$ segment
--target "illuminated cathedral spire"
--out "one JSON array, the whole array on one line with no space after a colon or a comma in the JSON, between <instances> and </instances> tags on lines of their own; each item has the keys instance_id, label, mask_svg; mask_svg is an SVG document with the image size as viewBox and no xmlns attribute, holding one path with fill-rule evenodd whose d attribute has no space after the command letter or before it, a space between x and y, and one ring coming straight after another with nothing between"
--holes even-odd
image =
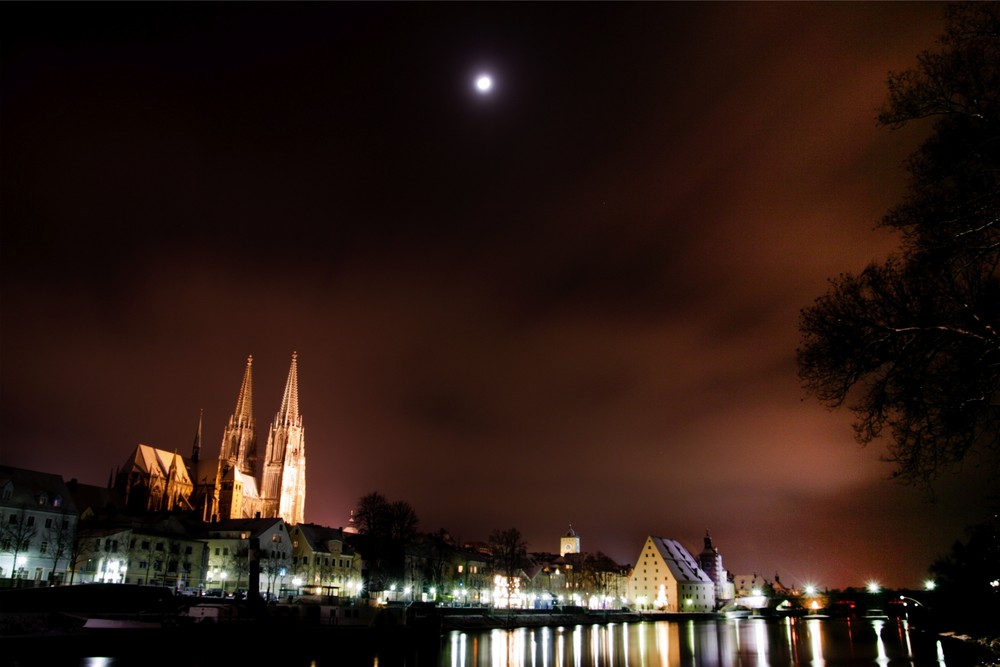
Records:
<instances>
[{"instance_id":1,"label":"illuminated cathedral spire","mask_svg":"<svg viewBox=\"0 0 1000 667\"><path fill-rule=\"evenodd\" d=\"M304 431L298 403L298 385L297 352L293 352L290 368L280 408L270 428L265 452L261 490L264 516L279 516L292 525L304 523L304 511L306 482L305 473Z\"/></svg>"},{"instance_id":2,"label":"illuminated cathedral spire","mask_svg":"<svg viewBox=\"0 0 1000 667\"><path fill-rule=\"evenodd\" d=\"M283 423L296 423L300 421L299 416L298 391L297 356L297 352L293 352L291 365L282 401L277 420Z\"/></svg>"},{"instance_id":3,"label":"illuminated cathedral spire","mask_svg":"<svg viewBox=\"0 0 1000 667\"><path fill-rule=\"evenodd\" d=\"M256 472L256 447L255 424L252 412L252 354L248 359L235 410L229 419L220 450L220 462L224 461L228 470L234 468L247 475L253 476Z\"/></svg>"}]
</instances>

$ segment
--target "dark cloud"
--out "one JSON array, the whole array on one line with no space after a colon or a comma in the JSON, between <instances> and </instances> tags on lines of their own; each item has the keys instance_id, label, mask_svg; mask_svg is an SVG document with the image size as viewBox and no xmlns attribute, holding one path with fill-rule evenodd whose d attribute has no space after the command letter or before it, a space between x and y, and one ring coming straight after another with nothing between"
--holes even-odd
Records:
<instances>
[{"instance_id":1,"label":"dark cloud","mask_svg":"<svg viewBox=\"0 0 1000 667\"><path fill-rule=\"evenodd\" d=\"M263 430L277 408L292 351L299 352L300 400L306 426L309 521L341 526L360 495L376 490L413 504L426 530L445 528L464 539L484 539L493 528L517 526L535 549L552 549L571 521L585 545L629 563L648 533L677 537L695 549L709 528L731 569L837 586L872 576L909 586L979 511L969 494L929 507L915 491L885 482L890 468L852 441L848 416L804 400L793 365L798 311L824 290L827 278L886 255L897 240L872 228L904 188L900 162L921 138L921 127L892 133L873 124L889 70L906 68L940 33L940 5L928 3L763 4L697 3L222 3L60 5L3 4L2 347L3 461L100 484L139 442L187 452L202 408L206 451L214 457L249 354L253 354L256 419ZM483 66L494 72L498 88L489 100L471 93L471 75Z\"/></svg>"}]
</instances>

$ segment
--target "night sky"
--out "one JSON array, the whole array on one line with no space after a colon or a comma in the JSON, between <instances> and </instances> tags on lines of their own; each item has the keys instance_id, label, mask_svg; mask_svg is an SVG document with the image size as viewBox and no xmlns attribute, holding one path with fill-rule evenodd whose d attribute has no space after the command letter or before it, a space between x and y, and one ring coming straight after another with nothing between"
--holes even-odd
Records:
<instances>
[{"instance_id":1,"label":"night sky","mask_svg":"<svg viewBox=\"0 0 1000 667\"><path fill-rule=\"evenodd\" d=\"M374 490L412 505L425 532L445 529L461 541L485 540L494 528L517 527L533 550L553 551L571 523L586 550L633 564L647 534L677 538L697 554L708 529L731 572L831 587L862 585L871 577L891 586L919 586L928 565L982 517L976 479L958 475L942 480L932 505L919 490L889 481L883 445L858 446L848 411L831 412L804 394L797 377L798 316L838 273L858 271L898 247L898 238L874 226L905 190L904 162L929 127L877 128L888 71L909 68L943 31L942 5L931 3L363 3L2 3L2 245L1 462L103 485L140 442L189 455L202 408L205 456L215 457L251 353L259 454L280 402L292 354L297 351L307 459L307 521L341 527L361 496ZM481 70L495 77L489 95L478 94L472 83Z\"/></svg>"}]
</instances>

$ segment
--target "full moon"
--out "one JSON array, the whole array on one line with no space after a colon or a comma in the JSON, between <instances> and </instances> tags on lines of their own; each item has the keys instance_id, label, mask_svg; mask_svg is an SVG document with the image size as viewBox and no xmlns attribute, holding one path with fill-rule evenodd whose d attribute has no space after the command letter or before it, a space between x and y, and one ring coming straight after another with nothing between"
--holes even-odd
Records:
<instances>
[{"instance_id":1,"label":"full moon","mask_svg":"<svg viewBox=\"0 0 1000 667\"><path fill-rule=\"evenodd\" d=\"M486 74L480 74L475 81L475 86L478 92L482 94L486 94L492 89L493 83L492 78Z\"/></svg>"}]
</instances>

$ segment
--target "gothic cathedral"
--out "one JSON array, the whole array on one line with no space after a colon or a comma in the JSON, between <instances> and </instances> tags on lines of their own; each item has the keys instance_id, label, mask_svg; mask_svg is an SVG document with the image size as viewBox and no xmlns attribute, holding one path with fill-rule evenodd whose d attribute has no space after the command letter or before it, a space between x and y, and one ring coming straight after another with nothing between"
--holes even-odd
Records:
<instances>
[{"instance_id":1,"label":"gothic cathedral","mask_svg":"<svg viewBox=\"0 0 1000 667\"><path fill-rule=\"evenodd\" d=\"M235 410L230 417L223 435L211 498L210 507L206 506L206 519L255 518L281 517L290 525L304 524L305 490L305 440L298 400L297 352L293 354L281 406L269 429L263 461L259 464L257 454L255 423L252 411L252 355L248 359Z\"/></svg>"},{"instance_id":2,"label":"gothic cathedral","mask_svg":"<svg viewBox=\"0 0 1000 667\"><path fill-rule=\"evenodd\" d=\"M252 355L248 359L234 413L230 417L224 431L217 463L200 459L202 424L200 417L191 457L186 459L174 452L140 444L116 474L114 484L122 494L126 507L138 511L195 511L206 521L247 518L282 518L289 526L304 523L306 480L305 440L298 400L297 352L293 354L281 406L269 429L263 462L258 460L256 434L252 406Z\"/></svg>"}]
</instances>

